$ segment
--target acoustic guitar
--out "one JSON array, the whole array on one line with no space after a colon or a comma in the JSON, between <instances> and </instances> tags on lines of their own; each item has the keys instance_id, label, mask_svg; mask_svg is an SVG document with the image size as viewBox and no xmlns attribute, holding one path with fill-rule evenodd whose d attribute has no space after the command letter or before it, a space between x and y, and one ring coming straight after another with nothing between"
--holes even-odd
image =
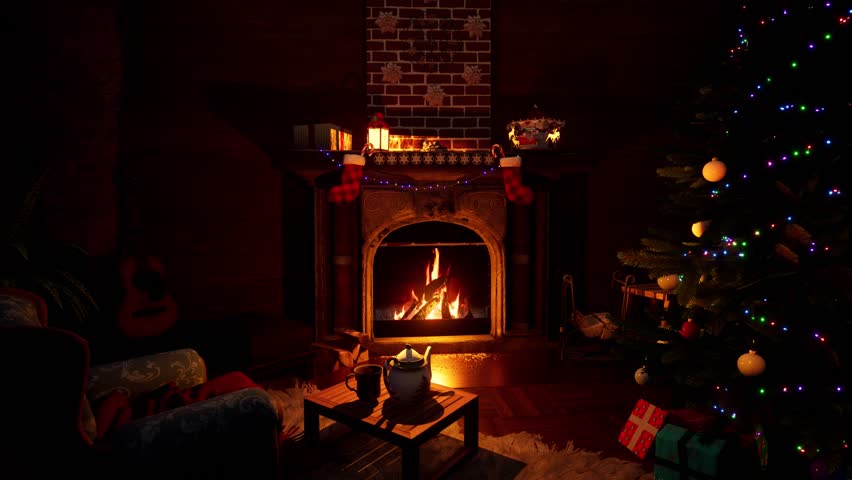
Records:
<instances>
[{"instance_id":1,"label":"acoustic guitar","mask_svg":"<svg viewBox=\"0 0 852 480\"><path fill-rule=\"evenodd\" d=\"M169 331L176 325L178 316L176 303L165 286L163 262L158 258L150 255L142 256L125 256L120 263L120 274L124 295L118 311L118 328L123 335L130 338L141 338L159 336Z\"/></svg>"}]
</instances>

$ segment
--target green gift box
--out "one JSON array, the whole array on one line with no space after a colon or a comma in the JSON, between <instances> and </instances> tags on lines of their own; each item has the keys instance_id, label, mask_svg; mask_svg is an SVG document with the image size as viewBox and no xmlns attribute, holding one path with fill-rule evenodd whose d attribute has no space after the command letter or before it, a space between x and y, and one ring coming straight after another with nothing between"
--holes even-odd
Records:
<instances>
[{"instance_id":1,"label":"green gift box","mask_svg":"<svg viewBox=\"0 0 852 480\"><path fill-rule=\"evenodd\" d=\"M726 440L706 435L701 435L677 425L667 424L658 432L655 442L655 480L698 480L719 478L720 468L720 460L726 445Z\"/></svg>"}]
</instances>

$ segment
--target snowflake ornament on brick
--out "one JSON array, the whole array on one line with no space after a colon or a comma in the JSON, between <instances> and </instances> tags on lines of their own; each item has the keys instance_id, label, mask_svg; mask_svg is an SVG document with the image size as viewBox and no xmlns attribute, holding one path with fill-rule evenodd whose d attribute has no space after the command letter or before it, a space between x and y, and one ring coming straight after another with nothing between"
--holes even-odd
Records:
<instances>
[{"instance_id":1,"label":"snowflake ornament on brick","mask_svg":"<svg viewBox=\"0 0 852 480\"><path fill-rule=\"evenodd\" d=\"M388 63L384 66L380 68L383 74L382 81L395 84L400 82L402 75L402 71L400 66L394 63Z\"/></svg>"},{"instance_id":2,"label":"snowflake ornament on brick","mask_svg":"<svg viewBox=\"0 0 852 480\"><path fill-rule=\"evenodd\" d=\"M392 11L384 11L379 13L379 15L375 22L380 28L381 33L395 33L398 20L398 17L394 15Z\"/></svg>"},{"instance_id":3,"label":"snowflake ornament on brick","mask_svg":"<svg viewBox=\"0 0 852 480\"><path fill-rule=\"evenodd\" d=\"M488 28L486 23L478 14L473 16L468 16L466 21L464 25L464 29L469 33L469 38L473 38L478 40L482 38L484 31Z\"/></svg>"},{"instance_id":4,"label":"snowflake ornament on brick","mask_svg":"<svg viewBox=\"0 0 852 480\"><path fill-rule=\"evenodd\" d=\"M478 85L481 80L481 71L479 65L465 65L464 70L462 77L468 85Z\"/></svg>"},{"instance_id":5,"label":"snowflake ornament on brick","mask_svg":"<svg viewBox=\"0 0 852 480\"><path fill-rule=\"evenodd\" d=\"M429 106L443 106L443 101L446 95L441 86L436 84L428 85L427 92L424 96L424 98Z\"/></svg>"}]
</instances>

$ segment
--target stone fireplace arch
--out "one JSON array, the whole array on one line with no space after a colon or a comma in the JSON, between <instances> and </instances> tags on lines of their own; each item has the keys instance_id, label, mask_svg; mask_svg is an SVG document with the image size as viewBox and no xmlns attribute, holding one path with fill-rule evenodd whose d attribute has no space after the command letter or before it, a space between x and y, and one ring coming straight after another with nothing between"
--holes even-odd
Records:
<instances>
[{"instance_id":1,"label":"stone fireplace arch","mask_svg":"<svg viewBox=\"0 0 852 480\"><path fill-rule=\"evenodd\" d=\"M479 188L475 190L449 189L438 191L414 191L364 188L361 195L362 264L362 330L371 340L375 340L373 291L374 285L374 263L377 250L384 239L390 234L400 228L422 222L446 222L466 227L478 235L484 242L490 258L491 269L490 282L490 337L497 338L504 335L506 314L505 307L506 261L505 257L506 209L506 199L502 190Z\"/></svg>"}]
</instances>

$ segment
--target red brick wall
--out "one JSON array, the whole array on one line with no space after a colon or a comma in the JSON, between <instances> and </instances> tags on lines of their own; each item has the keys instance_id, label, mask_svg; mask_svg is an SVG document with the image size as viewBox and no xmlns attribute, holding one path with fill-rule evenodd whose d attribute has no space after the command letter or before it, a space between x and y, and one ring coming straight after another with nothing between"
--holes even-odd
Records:
<instances>
[{"instance_id":1,"label":"red brick wall","mask_svg":"<svg viewBox=\"0 0 852 480\"><path fill-rule=\"evenodd\" d=\"M365 37L368 107L372 112L383 112L394 136L415 137L413 141L403 142L402 148L419 148L424 140L438 140L441 145L453 150L489 149L491 136L491 0L366 0Z\"/></svg>"}]
</instances>

